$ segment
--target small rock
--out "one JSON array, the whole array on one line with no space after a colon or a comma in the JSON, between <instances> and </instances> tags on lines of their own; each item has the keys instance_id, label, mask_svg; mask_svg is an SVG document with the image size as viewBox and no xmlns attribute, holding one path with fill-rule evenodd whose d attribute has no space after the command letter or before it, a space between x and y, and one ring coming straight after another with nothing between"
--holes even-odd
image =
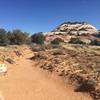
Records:
<instances>
[{"instance_id":1,"label":"small rock","mask_svg":"<svg viewBox=\"0 0 100 100\"><path fill-rule=\"evenodd\" d=\"M11 64L14 64L16 62L10 58L7 58L6 61Z\"/></svg>"}]
</instances>

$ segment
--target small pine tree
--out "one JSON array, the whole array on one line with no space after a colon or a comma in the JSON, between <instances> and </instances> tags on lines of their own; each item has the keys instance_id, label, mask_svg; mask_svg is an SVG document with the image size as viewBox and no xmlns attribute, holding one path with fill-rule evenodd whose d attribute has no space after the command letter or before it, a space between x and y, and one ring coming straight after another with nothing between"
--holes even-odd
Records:
<instances>
[{"instance_id":1,"label":"small pine tree","mask_svg":"<svg viewBox=\"0 0 100 100\"><path fill-rule=\"evenodd\" d=\"M40 33L36 33L33 35L31 37L32 42L35 43L42 45L44 44L44 40L45 40L44 36L42 32L38 32Z\"/></svg>"},{"instance_id":2,"label":"small pine tree","mask_svg":"<svg viewBox=\"0 0 100 100\"><path fill-rule=\"evenodd\" d=\"M9 44L9 39L7 37L7 33L4 29L0 29L0 46L5 46Z\"/></svg>"}]
</instances>

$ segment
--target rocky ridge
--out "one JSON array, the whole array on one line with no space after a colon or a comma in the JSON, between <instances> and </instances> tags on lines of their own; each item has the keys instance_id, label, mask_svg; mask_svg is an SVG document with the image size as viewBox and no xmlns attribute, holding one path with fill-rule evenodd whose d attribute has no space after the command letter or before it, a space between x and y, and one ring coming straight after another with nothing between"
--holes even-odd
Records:
<instances>
[{"instance_id":1,"label":"rocky ridge","mask_svg":"<svg viewBox=\"0 0 100 100\"><path fill-rule=\"evenodd\" d=\"M44 33L46 37L46 41L48 42L49 40L49 42L55 39L56 38L60 38L64 40L64 42L69 42L70 39L74 36L74 37L83 35L87 36L94 35L99 33L97 29L95 29L97 28L85 22L66 22L64 23L63 23L53 30L54 31ZM95 38L94 36L93 38Z\"/></svg>"},{"instance_id":2,"label":"rocky ridge","mask_svg":"<svg viewBox=\"0 0 100 100\"><path fill-rule=\"evenodd\" d=\"M94 34L98 33L98 30L93 26L85 22L66 22L62 24L52 31L55 32L67 32L67 33L76 35L81 34L79 35L84 34Z\"/></svg>"}]
</instances>

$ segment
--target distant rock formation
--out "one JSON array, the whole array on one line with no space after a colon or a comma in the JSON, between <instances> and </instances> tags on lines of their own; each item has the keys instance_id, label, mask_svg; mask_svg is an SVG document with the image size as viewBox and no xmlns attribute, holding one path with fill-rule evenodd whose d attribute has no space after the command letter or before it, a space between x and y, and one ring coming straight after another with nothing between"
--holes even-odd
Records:
<instances>
[{"instance_id":1,"label":"distant rock formation","mask_svg":"<svg viewBox=\"0 0 100 100\"><path fill-rule=\"evenodd\" d=\"M46 41L50 41L49 42L56 38L60 38L64 40L66 42L68 42L72 36L87 35L97 34L98 32L98 30L93 26L85 22L65 22L63 23L56 28L52 31L50 32L44 33L46 37Z\"/></svg>"},{"instance_id":2,"label":"distant rock formation","mask_svg":"<svg viewBox=\"0 0 100 100\"><path fill-rule=\"evenodd\" d=\"M72 34L76 35L81 34L94 34L98 32L96 28L93 26L85 22L66 22L62 24L52 31L55 32L67 32L68 34Z\"/></svg>"}]
</instances>

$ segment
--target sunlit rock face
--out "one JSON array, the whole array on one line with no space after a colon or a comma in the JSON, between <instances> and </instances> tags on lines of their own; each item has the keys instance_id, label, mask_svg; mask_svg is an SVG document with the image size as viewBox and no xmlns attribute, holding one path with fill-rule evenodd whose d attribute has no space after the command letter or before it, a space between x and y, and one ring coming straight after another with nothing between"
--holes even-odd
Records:
<instances>
[{"instance_id":1,"label":"sunlit rock face","mask_svg":"<svg viewBox=\"0 0 100 100\"><path fill-rule=\"evenodd\" d=\"M82 35L88 35L97 34L98 32L98 30L93 26L85 22L66 22L64 23L63 23L53 30L54 31L44 33L46 38L45 38L47 42L49 42L55 39L56 38L60 38L64 40L64 42L70 42L68 41L72 38L71 37Z\"/></svg>"},{"instance_id":2,"label":"sunlit rock face","mask_svg":"<svg viewBox=\"0 0 100 100\"><path fill-rule=\"evenodd\" d=\"M67 32L67 33L76 35L79 34L94 34L98 32L96 28L93 26L85 22L66 22L60 25L55 29L54 28L53 32Z\"/></svg>"}]
</instances>

